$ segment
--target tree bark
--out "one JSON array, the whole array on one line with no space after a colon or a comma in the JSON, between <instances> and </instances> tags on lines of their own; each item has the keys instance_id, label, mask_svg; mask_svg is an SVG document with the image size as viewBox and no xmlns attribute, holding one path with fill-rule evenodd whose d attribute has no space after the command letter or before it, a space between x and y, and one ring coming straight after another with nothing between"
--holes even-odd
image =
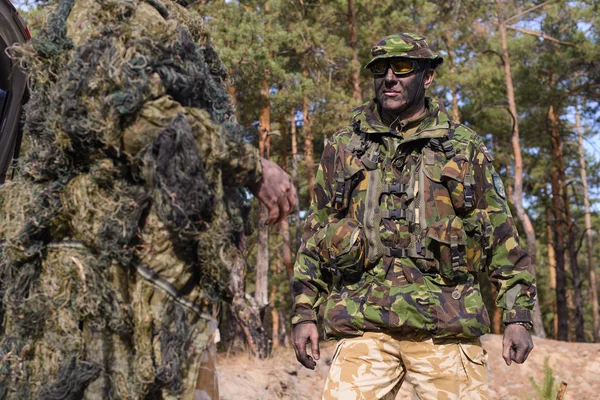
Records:
<instances>
[{"instance_id":1,"label":"tree bark","mask_svg":"<svg viewBox=\"0 0 600 400\"><path fill-rule=\"evenodd\" d=\"M548 127L550 131L550 138L552 162L551 182L552 194L552 203L554 243L554 247L556 259L556 299L558 324L557 329L557 340L568 341L569 310L567 306L566 289L565 258L565 238L566 218L561 194L560 173L561 168L564 168L562 154L562 145L557 115L552 104L548 110Z\"/></svg>"},{"instance_id":2,"label":"tree bark","mask_svg":"<svg viewBox=\"0 0 600 400\"><path fill-rule=\"evenodd\" d=\"M588 271L590 283L590 296L589 300L592 306L593 328L593 338L596 343L600 342L600 321L596 277L593 256L593 235L588 186L584 148L583 147L583 134L581 126L579 107L576 108L576 126L578 137L579 158L580 168L580 173L583 189L585 217L585 231L587 242L587 253Z\"/></svg>"},{"instance_id":3,"label":"tree bark","mask_svg":"<svg viewBox=\"0 0 600 400\"><path fill-rule=\"evenodd\" d=\"M557 147L553 153L556 158L556 163L562 200L562 211L567 232L565 245L569 261L573 284L574 312L575 334L575 340L581 342L585 342L583 312L583 299L581 287L582 283L580 275L579 266L576 247L577 241L575 225L571 215L570 204L565 167L564 156L560 134L560 122L558 114L558 108L551 104L549 112L549 122L553 135L556 139L553 142Z\"/></svg>"},{"instance_id":4,"label":"tree bark","mask_svg":"<svg viewBox=\"0 0 600 400\"><path fill-rule=\"evenodd\" d=\"M256 281L255 298L256 302L263 312L269 303L268 294L269 251L269 230L266 221L268 217L268 209L262 204L260 204L258 229L257 234L257 252ZM260 154L263 158L268 159L270 151L270 140L269 136L270 130L270 109L269 86L268 81L264 80L261 83L261 98L262 102L260 110L259 121L259 150Z\"/></svg>"},{"instance_id":5,"label":"tree bark","mask_svg":"<svg viewBox=\"0 0 600 400\"><path fill-rule=\"evenodd\" d=\"M548 263L550 283L550 290L556 292L556 259L554 247L553 242L553 231L552 226L553 222L552 220L551 209L547 207L545 210L546 224L547 243ZM557 338L558 332L558 321L556 301L552 305L553 311L553 330L554 338Z\"/></svg>"},{"instance_id":6,"label":"tree bark","mask_svg":"<svg viewBox=\"0 0 600 400\"><path fill-rule=\"evenodd\" d=\"M357 103L361 103L360 74L360 64L358 54L359 51L358 46L358 38L356 24L356 15L354 3L354 0L348 0L348 12L347 16L349 28L349 43L352 50L352 66L353 64L352 78L353 98Z\"/></svg>"},{"instance_id":7,"label":"tree bark","mask_svg":"<svg viewBox=\"0 0 600 400\"><path fill-rule=\"evenodd\" d=\"M299 192L298 162L297 128L295 119L296 115L296 110L292 108L290 118L290 130L292 154L292 176L293 182L298 194ZM295 210L295 216L294 220L295 224L295 234L293 252L295 253L298 249L300 245L301 231L300 211L300 207L299 203Z\"/></svg>"},{"instance_id":8,"label":"tree bark","mask_svg":"<svg viewBox=\"0 0 600 400\"><path fill-rule=\"evenodd\" d=\"M237 119L239 117L237 109L237 102L238 104L237 97L237 91L235 86L233 85L229 85L228 88L228 92L233 106L235 110L235 115Z\"/></svg>"},{"instance_id":9,"label":"tree bark","mask_svg":"<svg viewBox=\"0 0 600 400\"><path fill-rule=\"evenodd\" d=\"M288 218L284 218L281 222L282 244L282 255L283 263L285 267L288 279L291 294L291 284L293 276L293 267L291 243L290 228ZM281 143L281 165L283 170L287 172L288 170L287 166L288 152L287 148L288 140L288 136L286 127L287 123L285 114L282 114L282 117L280 121Z\"/></svg>"},{"instance_id":10,"label":"tree bark","mask_svg":"<svg viewBox=\"0 0 600 400\"><path fill-rule=\"evenodd\" d=\"M272 345L274 350L280 347L280 338L279 333L280 325L279 316L279 312L275 306L277 300L278 292L278 288L276 284L272 284L271 288L270 301L270 308L272 323ZM275 265L274 272L275 276L279 274L279 261Z\"/></svg>"},{"instance_id":11,"label":"tree bark","mask_svg":"<svg viewBox=\"0 0 600 400\"><path fill-rule=\"evenodd\" d=\"M517 216L521 223L526 236L528 253L531 259L531 262L535 270L536 244L536 238L534 229L530 219L523 205L523 161L521 152L518 120L514 89L511 71L511 67L506 34L506 25L501 15L498 15L498 25L502 50L502 56L509 111L512 121L512 145L515 163L514 170L514 174L513 193L512 197ZM539 310L539 306L536 299L536 303L537 313L534 308L534 335L541 337L546 336ZM504 3L500 1L500 6Z\"/></svg>"},{"instance_id":12,"label":"tree bark","mask_svg":"<svg viewBox=\"0 0 600 400\"><path fill-rule=\"evenodd\" d=\"M314 168L314 160L313 137L311 125L312 124L310 112L310 101L308 96L304 96L303 101L303 131L304 141L305 163L309 196L310 200L314 198L315 173ZM306 68L304 71L304 76L308 78L308 72Z\"/></svg>"}]
</instances>

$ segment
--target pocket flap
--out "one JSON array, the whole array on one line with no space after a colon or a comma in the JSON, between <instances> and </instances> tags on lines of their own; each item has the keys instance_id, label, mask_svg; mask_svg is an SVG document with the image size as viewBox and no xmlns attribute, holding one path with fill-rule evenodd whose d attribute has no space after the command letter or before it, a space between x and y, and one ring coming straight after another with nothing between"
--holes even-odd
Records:
<instances>
[{"instance_id":1,"label":"pocket flap","mask_svg":"<svg viewBox=\"0 0 600 400\"><path fill-rule=\"evenodd\" d=\"M337 257L341 256L349 252L361 237L362 228L357 220L349 218L345 218L328 226L326 235L325 242L328 251L332 252Z\"/></svg>"},{"instance_id":2,"label":"pocket flap","mask_svg":"<svg viewBox=\"0 0 600 400\"><path fill-rule=\"evenodd\" d=\"M354 155L356 154L346 151L344 153L344 167L345 179L348 179L356 174L361 171L365 169L365 168L361 160Z\"/></svg>"},{"instance_id":3,"label":"pocket flap","mask_svg":"<svg viewBox=\"0 0 600 400\"><path fill-rule=\"evenodd\" d=\"M464 181L465 172L464 168L467 161L467 158L462 155L457 155L449 161L442 167L441 172L441 177L445 177L453 179L462 182Z\"/></svg>"},{"instance_id":4,"label":"pocket flap","mask_svg":"<svg viewBox=\"0 0 600 400\"><path fill-rule=\"evenodd\" d=\"M459 343L459 346L463 353L469 361L475 364L481 365L485 365L487 358L487 352L483 349L481 345L477 343Z\"/></svg>"},{"instance_id":5,"label":"pocket flap","mask_svg":"<svg viewBox=\"0 0 600 400\"><path fill-rule=\"evenodd\" d=\"M427 235L428 237L441 243L450 245L453 242L459 245L466 245L466 239L462 220L455 216L453 216L434 223L429 229Z\"/></svg>"}]
</instances>

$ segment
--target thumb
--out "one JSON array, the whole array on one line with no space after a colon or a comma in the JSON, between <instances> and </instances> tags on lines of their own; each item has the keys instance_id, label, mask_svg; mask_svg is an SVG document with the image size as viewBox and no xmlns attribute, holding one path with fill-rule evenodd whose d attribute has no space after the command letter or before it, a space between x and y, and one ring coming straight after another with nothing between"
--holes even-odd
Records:
<instances>
[{"instance_id":1,"label":"thumb","mask_svg":"<svg viewBox=\"0 0 600 400\"><path fill-rule=\"evenodd\" d=\"M319 360L320 358L319 340L318 333L313 332L311 336L312 352L312 356L315 360Z\"/></svg>"},{"instance_id":2,"label":"thumb","mask_svg":"<svg viewBox=\"0 0 600 400\"><path fill-rule=\"evenodd\" d=\"M512 365L511 364L511 356L512 342L510 339L504 338L503 343L503 349L502 356L508 366Z\"/></svg>"}]
</instances>

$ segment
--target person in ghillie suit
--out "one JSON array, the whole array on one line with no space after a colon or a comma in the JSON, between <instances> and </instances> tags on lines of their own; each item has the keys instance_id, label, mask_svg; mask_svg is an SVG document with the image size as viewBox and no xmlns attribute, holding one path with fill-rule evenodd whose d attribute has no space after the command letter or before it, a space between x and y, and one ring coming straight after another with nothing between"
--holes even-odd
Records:
<instances>
[{"instance_id":1,"label":"person in ghillie suit","mask_svg":"<svg viewBox=\"0 0 600 400\"><path fill-rule=\"evenodd\" d=\"M519 245L518 234L507 204L504 187L492 164L493 158L481 139L469 128L451 119L439 101L426 97L425 92L433 81L435 69L444 61L430 49L424 37L411 33L399 33L384 38L372 48L372 59L366 66L374 75L375 98L353 111L352 122L326 142L316 180L315 193L295 266L294 293L294 345L299 362L313 370L319 354L316 320L319 305L325 303L324 320L326 337L339 339L322 399L394 399L405 379L413 385L419 399L487 399L485 355L478 338L489 331L489 318L481 296L478 275L486 272L497 289L496 305L503 310L504 333L503 356L507 364L524 362L533 346L529 332L536 295L534 272L528 255ZM311 344L312 357L305 352L307 343Z\"/></svg>"},{"instance_id":2,"label":"person in ghillie suit","mask_svg":"<svg viewBox=\"0 0 600 400\"><path fill-rule=\"evenodd\" d=\"M179 399L206 398L206 393L194 391L199 378L200 356L210 343L212 321L202 306L226 298L243 309L243 284L238 281L245 262L241 256L249 207L246 186L269 208L269 223L282 219L295 205L295 191L287 174L271 162L261 159L236 121L224 82L225 71L199 21L174 0L59 0L41 32L31 43L11 48L11 56L30 76L31 97L24 110L24 147L13 178L0 188L0 399Z\"/></svg>"}]
</instances>

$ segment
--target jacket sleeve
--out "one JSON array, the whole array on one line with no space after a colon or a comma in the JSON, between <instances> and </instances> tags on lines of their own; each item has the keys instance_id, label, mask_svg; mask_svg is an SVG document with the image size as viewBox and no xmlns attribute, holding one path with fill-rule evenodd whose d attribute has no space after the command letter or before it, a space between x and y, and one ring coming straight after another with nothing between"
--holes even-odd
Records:
<instances>
[{"instance_id":1,"label":"jacket sleeve","mask_svg":"<svg viewBox=\"0 0 600 400\"><path fill-rule=\"evenodd\" d=\"M504 324L516 322L532 322L532 312L536 298L536 292L534 268L526 251L520 246L518 233L507 202L507 195L500 177L495 170L492 164L492 157L485 145L480 142L475 145L475 155L473 164L475 184L475 192L477 208L485 211L491 225L491 231L486 239L489 246L487 262L490 281L494 284L497 290L496 306L503 310L502 320Z\"/></svg>"},{"instance_id":2,"label":"jacket sleeve","mask_svg":"<svg viewBox=\"0 0 600 400\"><path fill-rule=\"evenodd\" d=\"M227 156L221 160L221 164L223 181L226 186L243 186L248 187L259 182L262 176L261 158L258 149L249 143L226 142Z\"/></svg>"},{"instance_id":3,"label":"jacket sleeve","mask_svg":"<svg viewBox=\"0 0 600 400\"><path fill-rule=\"evenodd\" d=\"M337 213L331 206L334 191L335 159L338 145L332 140L328 140L325 145L315 181L314 193L306 222L305 222L301 245L298 252L294 268L294 278L292 288L294 303L291 321L292 325L310 321L316 322L319 305L325 301L329 291L328 285L331 281L331 274L324 268L319 246L324 237L328 225L339 220Z\"/></svg>"}]
</instances>

